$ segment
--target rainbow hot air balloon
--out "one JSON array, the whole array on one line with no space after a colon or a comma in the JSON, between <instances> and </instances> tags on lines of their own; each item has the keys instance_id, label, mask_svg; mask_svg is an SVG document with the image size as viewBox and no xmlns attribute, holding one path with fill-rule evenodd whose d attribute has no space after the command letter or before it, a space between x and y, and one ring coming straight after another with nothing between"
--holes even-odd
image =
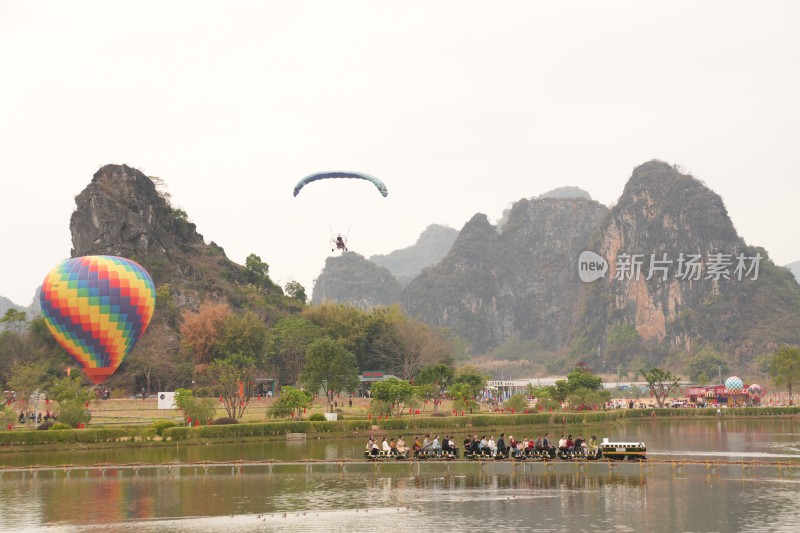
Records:
<instances>
[{"instance_id":1,"label":"rainbow hot air balloon","mask_svg":"<svg viewBox=\"0 0 800 533\"><path fill-rule=\"evenodd\" d=\"M155 290L152 278L139 264L125 258L110 256L86 256L66 260L50 271L43 282L40 300L43 315L50 330L56 339L80 364L88 378L95 384L99 384L113 374L144 332L152 317L155 305Z\"/></svg>"}]
</instances>

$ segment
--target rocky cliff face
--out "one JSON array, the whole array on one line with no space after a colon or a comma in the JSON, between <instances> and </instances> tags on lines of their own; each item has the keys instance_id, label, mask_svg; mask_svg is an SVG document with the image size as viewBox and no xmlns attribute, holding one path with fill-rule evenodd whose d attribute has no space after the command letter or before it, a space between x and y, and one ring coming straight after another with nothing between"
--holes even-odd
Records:
<instances>
[{"instance_id":1,"label":"rocky cliff face","mask_svg":"<svg viewBox=\"0 0 800 533\"><path fill-rule=\"evenodd\" d=\"M709 295L732 289L730 283L719 284L719 280L707 279L701 267L713 253L730 254L731 259L744 250L744 244L735 231L720 197L690 176L684 175L665 163L653 161L636 168L602 233L599 250L609 263L609 274L605 290L613 301L608 318L613 322L634 323L642 339L662 342L668 334L669 325L684 308L697 308ZM695 272L680 273L678 260L697 256L701 262ZM671 339L680 344L681 340Z\"/></svg>"},{"instance_id":2,"label":"rocky cliff face","mask_svg":"<svg viewBox=\"0 0 800 533\"><path fill-rule=\"evenodd\" d=\"M319 304L325 301L332 301L348 304L366 310L381 306L389 306L398 302L401 286L388 269L377 265L354 252L345 252L340 256L327 258L324 270L316 281L313 292L312 304Z\"/></svg>"},{"instance_id":3,"label":"rocky cliff face","mask_svg":"<svg viewBox=\"0 0 800 533\"><path fill-rule=\"evenodd\" d=\"M720 197L699 181L663 162L653 161L636 168L616 206L611 210L587 200L549 199L522 200L514 205L500 235L493 234L484 217L477 217L465 226L449 255L440 264L415 279L401 295L404 307L429 322L449 327L469 341L474 352L485 352L511 339L532 340L539 351L568 354L591 362L599 368L625 368L636 356L658 363L669 353L688 352L707 344L727 352L734 361L745 361L784 342L800 343L800 287L787 270L773 266L764 250L747 244L738 236ZM581 280L579 260L583 251L592 252L608 266L604 277ZM610 340L626 327L632 327L636 337L626 353Z\"/></svg>"},{"instance_id":4,"label":"rocky cliff face","mask_svg":"<svg viewBox=\"0 0 800 533\"><path fill-rule=\"evenodd\" d=\"M470 350L477 355L502 346L523 346L542 362L586 360L595 368L606 371L662 362L669 355L691 353L705 345L724 352L734 363L745 362L784 343L800 344L800 286L788 269L774 266L764 249L748 245L737 234L720 197L701 182L664 162L652 161L635 168L617 204L611 210L577 193L546 195L516 202L495 228L482 213L474 216L461 230L448 253L435 265L425 269L402 290L399 301L410 314L436 326L445 326L468 341Z\"/></svg>"},{"instance_id":5,"label":"rocky cliff face","mask_svg":"<svg viewBox=\"0 0 800 533\"><path fill-rule=\"evenodd\" d=\"M485 352L513 338L537 341L546 351L566 344L576 326L577 317L574 311L582 289L569 265L575 264L609 210L598 203L581 199L521 200L514 205L500 235L483 215L477 215L465 225L447 257L436 266L426 270L403 290L401 302L408 312L436 325L450 327L459 335L468 340L471 348L476 353Z\"/></svg>"},{"instance_id":6,"label":"rocky cliff face","mask_svg":"<svg viewBox=\"0 0 800 533\"><path fill-rule=\"evenodd\" d=\"M598 352L603 353L609 329L614 324L633 324L651 355L680 351L691 352L700 345L708 344L722 348L736 360L747 359L782 342L795 342L800 339L796 330L800 323L800 289L788 273L772 264L764 250L747 245L737 234L720 197L697 180L662 162L653 161L636 168L611 216L603 226L597 249L610 265L608 275L588 298L585 334L595 340ZM770 323L784 326L777 330Z\"/></svg>"},{"instance_id":7,"label":"rocky cliff face","mask_svg":"<svg viewBox=\"0 0 800 533\"><path fill-rule=\"evenodd\" d=\"M183 211L173 208L164 196L158 192L153 180L134 168L124 165L106 165L95 173L91 182L76 198L76 209L71 216L70 227L73 243L72 256L95 255L117 255L135 260L147 269L158 286L169 284L171 293L179 306L195 307L205 298L225 300L235 305L241 305L245 297L236 287L246 285L250 278L245 268L232 262L226 257L223 249L213 243L207 244ZM267 281L260 289L276 298L281 298L283 294L280 288Z\"/></svg>"},{"instance_id":8,"label":"rocky cliff face","mask_svg":"<svg viewBox=\"0 0 800 533\"><path fill-rule=\"evenodd\" d=\"M426 228L417 240L415 244L409 247L397 250L385 255L373 255L368 259L372 262L390 270L392 274L401 284L405 285L418 275L425 268L437 264L450 250L458 234L457 230L436 224L432 224Z\"/></svg>"},{"instance_id":9,"label":"rocky cliff face","mask_svg":"<svg viewBox=\"0 0 800 533\"><path fill-rule=\"evenodd\" d=\"M167 260L174 250L189 251L193 245L204 245L202 236L196 232L195 226L170 207L165 198L158 193L152 180L136 169L123 165L106 165L96 172L91 182L76 198L77 209L73 213L70 223L73 245L72 256L95 255L116 255L130 258L139 257Z\"/></svg>"}]
</instances>

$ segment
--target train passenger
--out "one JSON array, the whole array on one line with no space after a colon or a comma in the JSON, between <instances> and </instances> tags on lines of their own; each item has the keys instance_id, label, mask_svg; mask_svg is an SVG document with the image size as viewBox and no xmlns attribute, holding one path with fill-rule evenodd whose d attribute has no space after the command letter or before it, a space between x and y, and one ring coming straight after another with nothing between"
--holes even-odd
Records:
<instances>
[{"instance_id":1,"label":"train passenger","mask_svg":"<svg viewBox=\"0 0 800 533\"><path fill-rule=\"evenodd\" d=\"M414 454L416 455L423 449L423 445L420 436L416 436L413 445L412 444Z\"/></svg>"},{"instance_id":2,"label":"train passenger","mask_svg":"<svg viewBox=\"0 0 800 533\"><path fill-rule=\"evenodd\" d=\"M377 443L373 436L370 436L367 446L367 450L370 454L374 456L378 455L379 451L379 448Z\"/></svg>"},{"instance_id":3,"label":"train passenger","mask_svg":"<svg viewBox=\"0 0 800 533\"><path fill-rule=\"evenodd\" d=\"M449 438L446 434L441 441L441 445L442 453L447 454L452 452Z\"/></svg>"},{"instance_id":4,"label":"train passenger","mask_svg":"<svg viewBox=\"0 0 800 533\"><path fill-rule=\"evenodd\" d=\"M594 454L592 455L596 454L599 447L596 436L592 435L589 440L588 443L587 450L588 448L589 453Z\"/></svg>"},{"instance_id":5,"label":"train passenger","mask_svg":"<svg viewBox=\"0 0 800 533\"><path fill-rule=\"evenodd\" d=\"M396 445L396 449L399 454L403 456L407 456L407 449L404 441L402 435L398 438Z\"/></svg>"},{"instance_id":6,"label":"train passenger","mask_svg":"<svg viewBox=\"0 0 800 533\"><path fill-rule=\"evenodd\" d=\"M431 452L435 454L441 454L442 452L442 448L441 443L439 437L439 435L436 435L432 443L431 444Z\"/></svg>"},{"instance_id":7,"label":"train passenger","mask_svg":"<svg viewBox=\"0 0 800 533\"><path fill-rule=\"evenodd\" d=\"M426 434L424 438L422 447L423 451L428 452L430 452L432 443L429 438L431 434Z\"/></svg>"},{"instance_id":8,"label":"train passenger","mask_svg":"<svg viewBox=\"0 0 800 533\"><path fill-rule=\"evenodd\" d=\"M501 454L506 455L508 450L507 446L505 442L505 434L501 432L500 436L497 441L497 453Z\"/></svg>"},{"instance_id":9,"label":"train passenger","mask_svg":"<svg viewBox=\"0 0 800 533\"><path fill-rule=\"evenodd\" d=\"M456 458L458 458L459 454L459 450L455 443L454 436L451 435L450 438L449 443L451 451Z\"/></svg>"}]
</instances>

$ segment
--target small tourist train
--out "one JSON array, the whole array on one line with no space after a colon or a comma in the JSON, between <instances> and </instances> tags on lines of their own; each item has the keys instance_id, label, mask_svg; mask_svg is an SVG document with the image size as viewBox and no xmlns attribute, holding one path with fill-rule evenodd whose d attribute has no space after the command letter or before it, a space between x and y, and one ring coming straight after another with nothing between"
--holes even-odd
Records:
<instances>
[{"instance_id":1,"label":"small tourist train","mask_svg":"<svg viewBox=\"0 0 800 533\"><path fill-rule=\"evenodd\" d=\"M622 441L610 441L605 437L602 442L594 449L583 447L577 450L564 450L552 447L547 450L538 450L532 449L513 452L508 448L504 453L499 452L491 453L490 449L484 448L477 452L469 451L463 454L463 459L470 461L499 461L503 460L518 461L549 461L553 460L574 461L588 461L604 459L618 461L623 460L638 461L647 459L646 448L644 442ZM377 450L372 452L364 451L364 459L371 461L384 461L407 460L412 459L430 461L449 461L461 459L458 450L452 451L432 451L423 449L416 452L410 450L402 454L389 451Z\"/></svg>"}]
</instances>

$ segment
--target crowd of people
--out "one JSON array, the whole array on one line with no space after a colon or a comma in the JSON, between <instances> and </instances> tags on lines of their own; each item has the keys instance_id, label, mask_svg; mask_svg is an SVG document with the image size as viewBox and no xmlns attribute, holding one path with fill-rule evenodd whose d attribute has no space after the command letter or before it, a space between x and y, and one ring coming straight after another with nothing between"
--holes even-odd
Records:
<instances>
[{"instance_id":1,"label":"crowd of people","mask_svg":"<svg viewBox=\"0 0 800 533\"><path fill-rule=\"evenodd\" d=\"M431 440L431 434L425 434L424 438L417 436L410 447L407 447L402 435L396 440L385 435L380 446L374 436L370 436L365 453L375 456L382 454L409 457L412 452L416 456L423 454L443 455L448 454L458 458L463 450L464 457L480 455L515 457L523 455L546 454L555 458L557 453L568 454L591 455L596 454L599 446L596 436L592 436L587 440L580 434L575 438L570 434L562 434L560 439L554 444L549 432L535 437L528 437L518 440L509 434L508 439L502 432L497 440L492 436L467 435L460 450L456 444L454 435L441 437L437 434Z\"/></svg>"},{"instance_id":2,"label":"crowd of people","mask_svg":"<svg viewBox=\"0 0 800 533\"><path fill-rule=\"evenodd\" d=\"M26 423L28 421L32 421L38 424L43 422L52 421L56 421L56 415L48 410L44 415L40 412L35 413L31 411L26 414L24 411L20 411L18 418L18 422L22 424Z\"/></svg>"}]
</instances>

